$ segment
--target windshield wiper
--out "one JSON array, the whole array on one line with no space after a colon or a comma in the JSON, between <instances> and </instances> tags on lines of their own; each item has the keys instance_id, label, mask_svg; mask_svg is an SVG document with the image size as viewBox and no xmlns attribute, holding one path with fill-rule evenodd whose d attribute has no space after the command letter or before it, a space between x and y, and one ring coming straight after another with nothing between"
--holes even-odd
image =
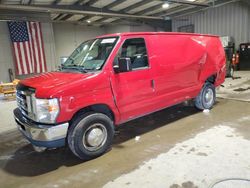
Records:
<instances>
[{"instance_id":1,"label":"windshield wiper","mask_svg":"<svg viewBox=\"0 0 250 188\"><path fill-rule=\"evenodd\" d=\"M71 69L86 73L88 72L85 68L81 66L82 67L75 65L71 65L73 66L62 66L62 69Z\"/></svg>"}]
</instances>

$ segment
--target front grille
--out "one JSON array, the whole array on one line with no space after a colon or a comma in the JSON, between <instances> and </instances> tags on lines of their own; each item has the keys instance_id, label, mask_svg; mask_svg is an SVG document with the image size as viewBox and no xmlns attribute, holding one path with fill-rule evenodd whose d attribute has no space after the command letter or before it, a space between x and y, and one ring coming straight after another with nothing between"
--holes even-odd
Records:
<instances>
[{"instance_id":1,"label":"front grille","mask_svg":"<svg viewBox=\"0 0 250 188\"><path fill-rule=\"evenodd\" d=\"M17 90L16 95L17 104L19 108L22 112L23 114L28 115L28 109L27 102L26 98L27 98L24 92L23 91Z\"/></svg>"},{"instance_id":2,"label":"front grille","mask_svg":"<svg viewBox=\"0 0 250 188\"><path fill-rule=\"evenodd\" d=\"M29 118L33 119L34 117L34 113L32 109L32 99L31 95L34 93L34 89L32 88L28 88L27 86L19 85L18 85L16 93L16 98L18 107L21 111L23 115Z\"/></svg>"}]
</instances>

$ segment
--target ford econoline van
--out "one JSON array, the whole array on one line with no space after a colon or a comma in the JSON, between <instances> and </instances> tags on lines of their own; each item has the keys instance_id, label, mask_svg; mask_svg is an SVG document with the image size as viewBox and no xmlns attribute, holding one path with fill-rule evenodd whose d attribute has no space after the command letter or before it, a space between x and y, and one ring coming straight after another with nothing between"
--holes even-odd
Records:
<instances>
[{"instance_id":1,"label":"ford econoline van","mask_svg":"<svg viewBox=\"0 0 250 188\"><path fill-rule=\"evenodd\" d=\"M206 109L211 109L214 104L216 95L215 88L223 83L225 78L225 54L220 40L217 36L196 34L155 32L142 32L138 33L121 33L102 36L83 42L68 58L59 71L45 73L21 81L17 87L17 98L18 108L13 111L19 130L34 146L53 148L67 145L76 156L82 159L92 159L105 153L111 146L115 127L120 124L182 102L188 100L194 100L195 107L201 110Z\"/></svg>"}]
</instances>

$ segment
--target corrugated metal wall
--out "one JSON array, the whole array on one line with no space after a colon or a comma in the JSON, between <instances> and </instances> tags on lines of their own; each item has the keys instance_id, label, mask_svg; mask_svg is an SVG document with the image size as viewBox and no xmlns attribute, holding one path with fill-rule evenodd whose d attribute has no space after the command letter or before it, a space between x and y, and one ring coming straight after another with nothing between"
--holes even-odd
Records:
<instances>
[{"instance_id":1,"label":"corrugated metal wall","mask_svg":"<svg viewBox=\"0 0 250 188\"><path fill-rule=\"evenodd\" d=\"M226 4L225 5L208 9L201 12L199 12L185 16L180 17L173 19L172 25L173 31L177 31L178 27L187 25L194 24L196 34L197 33L215 34L222 36L232 36L234 39L237 46L243 42L250 42L250 10L249 6L244 3L240 2L236 2L232 3Z\"/></svg>"}]
</instances>

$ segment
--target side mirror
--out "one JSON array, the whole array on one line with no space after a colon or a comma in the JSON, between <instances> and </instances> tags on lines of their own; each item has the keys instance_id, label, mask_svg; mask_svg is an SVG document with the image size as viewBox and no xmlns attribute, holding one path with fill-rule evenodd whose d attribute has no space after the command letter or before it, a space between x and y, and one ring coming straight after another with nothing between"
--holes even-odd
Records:
<instances>
[{"instance_id":1,"label":"side mirror","mask_svg":"<svg viewBox=\"0 0 250 188\"><path fill-rule=\"evenodd\" d=\"M128 72L132 70L131 59L127 57L125 58L118 58L118 65L114 65L113 67L115 72L117 73L122 72Z\"/></svg>"}]
</instances>

